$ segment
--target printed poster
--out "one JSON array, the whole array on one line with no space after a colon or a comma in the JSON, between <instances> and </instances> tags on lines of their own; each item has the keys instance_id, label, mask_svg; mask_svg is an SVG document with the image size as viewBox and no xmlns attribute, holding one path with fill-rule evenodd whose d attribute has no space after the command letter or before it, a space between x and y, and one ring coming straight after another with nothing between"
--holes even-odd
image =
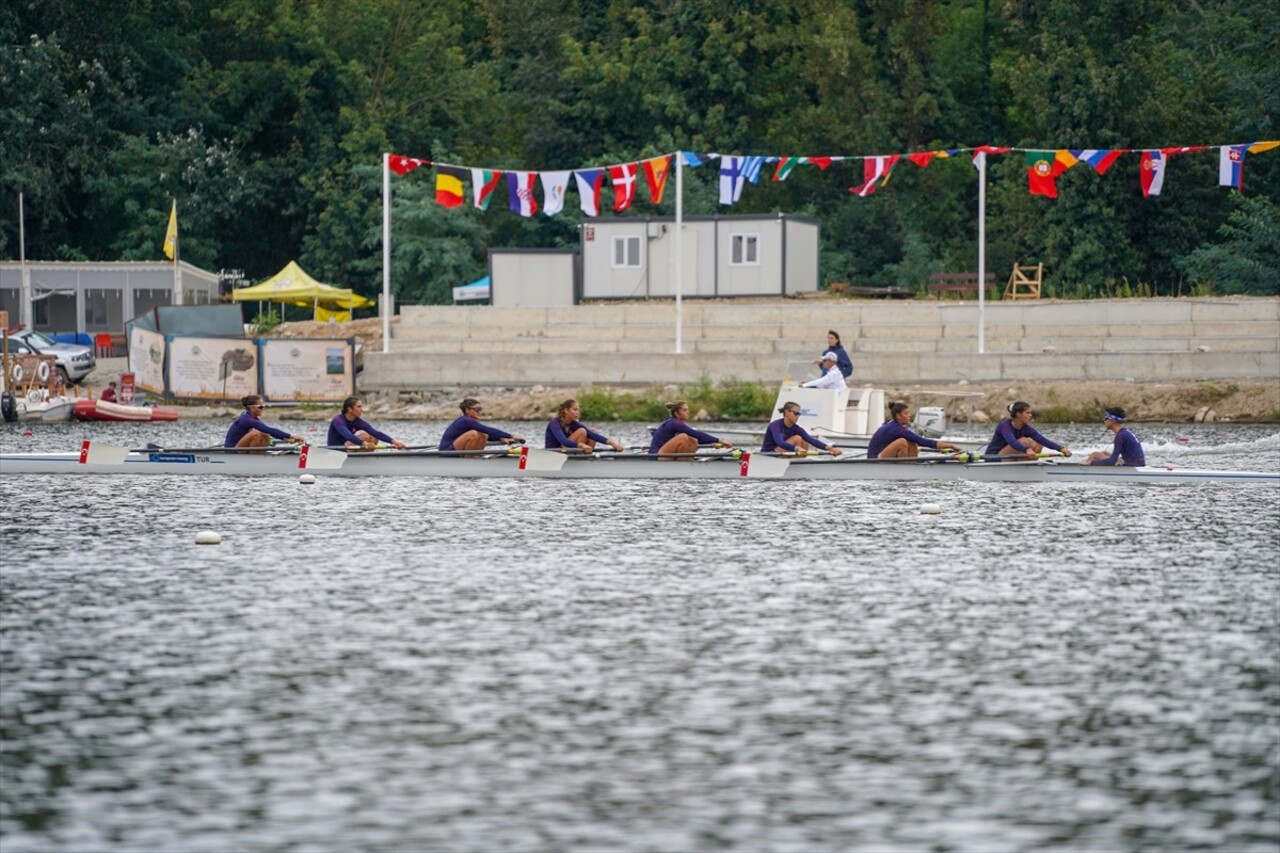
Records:
<instances>
[{"instance_id":1,"label":"printed poster","mask_svg":"<svg viewBox=\"0 0 1280 853\"><path fill-rule=\"evenodd\" d=\"M165 336L161 333L145 329L136 325L131 328L128 346L128 357L129 371L135 375L135 385L137 389L148 392L161 397L165 396L164 366L166 343Z\"/></svg>"},{"instance_id":2,"label":"printed poster","mask_svg":"<svg viewBox=\"0 0 1280 853\"><path fill-rule=\"evenodd\" d=\"M254 339L199 337L174 337L169 340L168 378L170 393L174 399L238 401L243 396L260 393L258 379L258 349Z\"/></svg>"},{"instance_id":3,"label":"printed poster","mask_svg":"<svg viewBox=\"0 0 1280 853\"><path fill-rule=\"evenodd\" d=\"M263 390L264 398L271 402L295 401L340 403L344 398L355 393L354 354L354 340L276 339L265 339L261 341Z\"/></svg>"}]
</instances>

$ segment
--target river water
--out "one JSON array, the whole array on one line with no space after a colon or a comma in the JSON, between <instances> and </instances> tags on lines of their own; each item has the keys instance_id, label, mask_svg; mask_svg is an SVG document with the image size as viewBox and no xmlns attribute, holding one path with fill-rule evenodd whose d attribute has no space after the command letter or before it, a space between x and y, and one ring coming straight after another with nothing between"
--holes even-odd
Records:
<instances>
[{"instance_id":1,"label":"river water","mask_svg":"<svg viewBox=\"0 0 1280 853\"><path fill-rule=\"evenodd\" d=\"M371 480L0 476L0 850L18 851L509 850L1274 850L1280 839L1280 486L1066 484ZM1274 426L1137 426L1153 464L1280 471L1280 436ZM68 425L0 428L0 449L72 449L80 440L207 445L218 424ZM1082 451L1106 446L1100 425L1044 429ZM442 423L379 424L411 444L434 441ZM221 532L220 546L193 544L203 529ZM639 445L643 430L625 426L619 437Z\"/></svg>"}]
</instances>

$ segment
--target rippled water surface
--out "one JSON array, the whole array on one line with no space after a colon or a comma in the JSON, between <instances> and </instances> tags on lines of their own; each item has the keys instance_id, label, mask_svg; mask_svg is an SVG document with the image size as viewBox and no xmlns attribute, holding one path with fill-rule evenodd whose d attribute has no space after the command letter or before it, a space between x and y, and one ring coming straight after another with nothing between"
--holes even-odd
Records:
<instances>
[{"instance_id":1,"label":"rippled water surface","mask_svg":"<svg viewBox=\"0 0 1280 853\"><path fill-rule=\"evenodd\" d=\"M1280 840L1280 486L1062 484L369 480L0 476L0 837L3 850L769 850L1273 849ZM1140 427L1151 461L1193 467L1280 470L1280 437L1274 427ZM110 441L209 444L210 423L133 425L2 427L0 449L70 449L84 436ZM1103 448L1107 435L1093 425L1044 430L1083 450ZM443 424L379 423L410 443L434 441ZM222 545L195 546L195 532L218 530ZM643 431L626 427L622 439L638 445Z\"/></svg>"}]
</instances>

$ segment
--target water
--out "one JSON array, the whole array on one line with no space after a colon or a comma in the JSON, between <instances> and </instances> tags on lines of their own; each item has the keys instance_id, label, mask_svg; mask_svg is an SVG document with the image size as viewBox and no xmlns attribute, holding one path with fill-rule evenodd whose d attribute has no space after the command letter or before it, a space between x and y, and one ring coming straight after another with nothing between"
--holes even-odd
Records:
<instances>
[{"instance_id":1,"label":"water","mask_svg":"<svg viewBox=\"0 0 1280 853\"><path fill-rule=\"evenodd\" d=\"M1235 485L1113 486L1071 484L353 480L1 477L0 664L0 831L4 853L33 850L773 850L1274 849L1280 838L1280 617L1280 487ZM1152 463L1280 471L1280 436L1274 427L1138 425ZM0 429L0 449L70 449L83 437L127 443L208 444L211 424L65 425ZM1045 429L1082 451L1106 447L1106 433L1093 425ZM379 424L411 444L435 440L441 423ZM201 529L220 531L221 546L192 544ZM621 439L639 445L644 430L626 426ZM939 503L942 515L920 515L922 503ZM528 437L541 425L511 425Z\"/></svg>"}]
</instances>

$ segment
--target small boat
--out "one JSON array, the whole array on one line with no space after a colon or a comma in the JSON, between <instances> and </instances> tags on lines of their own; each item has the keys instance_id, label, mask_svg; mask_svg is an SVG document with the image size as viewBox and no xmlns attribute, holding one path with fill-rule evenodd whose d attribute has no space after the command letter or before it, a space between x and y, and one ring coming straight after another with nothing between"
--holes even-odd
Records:
<instances>
[{"instance_id":1,"label":"small boat","mask_svg":"<svg viewBox=\"0 0 1280 853\"><path fill-rule=\"evenodd\" d=\"M75 402L71 416L77 421L144 422L170 422L178 420L179 415L177 410L169 407L154 406L134 406L99 400L83 399Z\"/></svg>"},{"instance_id":2,"label":"small boat","mask_svg":"<svg viewBox=\"0 0 1280 853\"><path fill-rule=\"evenodd\" d=\"M22 422L65 422L71 419L76 398L65 394L54 394L43 388L35 388L22 395L15 396L15 420Z\"/></svg>"},{"instance_id":3,"label":"small boat","mask_svg":"<svg viewBox=\"0 0 1280 853\"><path fill-rule=\"evenodd\" d=\"M506 448L477 452L443 452L432 449L349 453L322 447L250 451L221 448L133 449L85 441L80 452L0 453L0 471L4 474L129 474L271 476L311 474L344 477L538 478L573 479L762 479L787 480L1043 482L1100 483L1198 483L1212 481L1280 485L1280 473L1187 469L1167 467L1105 467L1053 460L993 461L976 454L886 460L827 456L785 457L738 451L700 453L668 462L642 452L571 454L528 448L512 453Z\"/></svg>"}]
</instances>

